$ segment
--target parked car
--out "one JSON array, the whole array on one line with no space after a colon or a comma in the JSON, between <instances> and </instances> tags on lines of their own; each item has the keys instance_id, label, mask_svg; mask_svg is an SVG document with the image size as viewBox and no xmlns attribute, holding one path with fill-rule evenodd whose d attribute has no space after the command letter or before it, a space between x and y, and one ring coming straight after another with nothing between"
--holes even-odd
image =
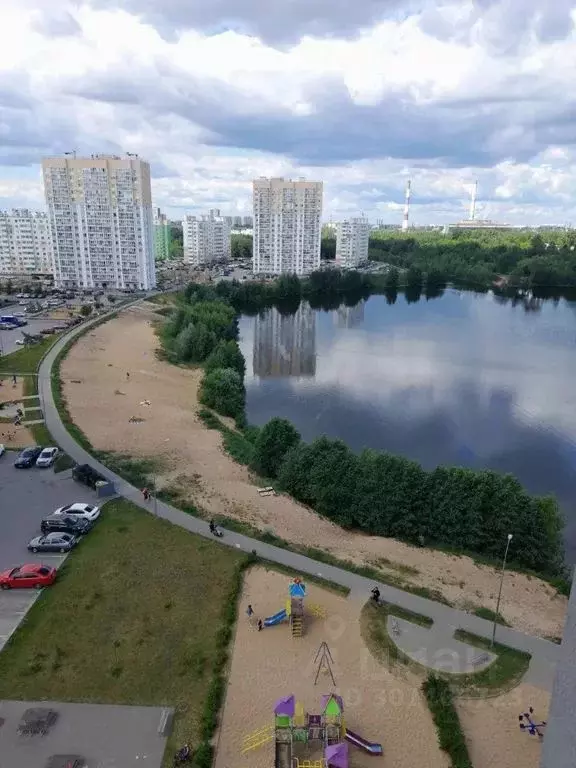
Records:
<instances>
[{"instance_id":1,"label":"parked car","mask_svg":"<svg viewBox=\"0 0 576 768\"><path fill-rule=\"evenodd\" d=\"M80 537L70 533L53 531L47 534L33 538L28 545L28 549L33 552L60 552L62 553L70 551L79 541Z\"/></svg>"},{"instance_id":2,"label":"parked car","mask_svg":"<svg viewBox=\"0 0 576 768\"><path fill-rule=\"evenodd\" d=\"M17 339L15 342L15 344L21 346L25 345L25 341L21 339Z\"/></svg>"},{"instance_id":3,"label":"parked car","mask_svg":"<svg viewBox=\"0 0 576 768\"><path fill-rule=\"evenodd\" d=\"M43 535L53 532L68 533L77 536L84 535L90 531L92 524L88 521L78 517L57 515L51 515L41 521L40 529Z\"/></svg>"},{"instance_id":4,"label":"parked car","mask_svg":"<svg viewBox=\"0 0 576 768\"><path fill-rule=\"evenodd\" d=\"M74 504L67 505L55 510L54 515L71 516L84 519L92 523L96 521L100 514L100 508L96 506L83 503L72 503Z\"/></svg>"},{"instance_id":5,"label":"parked car","mask_svg":"<svg viewBox=\"0 0 576 768\"><path fill-rule=\"evenodd\" d=\"M36 461L36 466L42 468L47 467L51 467L58 456L59 450L57 447L47 447L42 450Z\"/></svg>"},{"instance_id":6,"label":"parked car","mask_svg":"<svg viewBox=\"0 0 576 768\"><path fill-rule=\"evenodd\" d=\"M40 564L25 564L12 569L7 570L0 573L0 588L4 589L21 588L40 588L51 585L55 581L56 575L56 568Z\"/></svg>"},{"instance_id":7,"label":"parked car","mask_svg":"<svg viewBox=\"0 0 576 768\"><path fill-rule=\"evenodd\" d=\"M5 444L0 444L0 457L4 455L6 453L6 449L4 445Z\"/></svg>"},{"instance_id":8,"label":"parked car","mask_svg":"<svg viewBox=\"0 0 576 768\"><path fill-rule=\"evenodd\" d=\"M34 465L42 450L42 446L31 446L22 450L14 462L14 466L17 468L28 468Z\"/></svg>"},{"instance_id":9,"label":"parked car","mask_svg":"<svg viewBox=\"0 0 576 768\"><path fill-rule=\"evenodd\" d=\"M105 478L88 464L84 464L82 465L78 465L74 468L72 473L73 479L91 488L95 488L98 481L105 481Z\"/></svg>"}]
</instances>

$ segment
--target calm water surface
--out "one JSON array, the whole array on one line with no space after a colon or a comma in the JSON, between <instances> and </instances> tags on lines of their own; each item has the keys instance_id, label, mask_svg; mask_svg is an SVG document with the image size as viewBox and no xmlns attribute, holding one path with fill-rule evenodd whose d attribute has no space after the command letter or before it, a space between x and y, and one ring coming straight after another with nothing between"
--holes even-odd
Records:
<instances>
[{"instance_id":1,"label":"calm water surface","mask_svg":"<svg viewBox=\"0 0 576 768\"><path fill-rule=\"evenodd\" d=\"M247 416L251 423L262 424L275 415L291 419L306 440L322 434L340 438L356 451L366 447L386 450L417 460L428 469L440 464L485 468L512 473L533 493L555 493L567 518L566 536L569 561L576 561L576 321L576 302L531 300L514 304L491 296L449 290L442 297L408 304L401 293L393 306L382 296L374 296L354 307L325 312L302 304L296 314L283 316L274 308L257 318L243 317L240 324L241 346L247 362Z\"/></svg>"}]
</instances>

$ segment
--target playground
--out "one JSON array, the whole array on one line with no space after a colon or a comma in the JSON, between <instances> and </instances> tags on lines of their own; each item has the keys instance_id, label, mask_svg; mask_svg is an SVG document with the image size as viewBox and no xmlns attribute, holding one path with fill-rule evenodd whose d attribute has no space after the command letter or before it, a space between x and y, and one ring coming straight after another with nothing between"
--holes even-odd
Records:
<instances>
[{"instance_id":1,"label":"playground","mask_svg":"<svg viewBox=\"0 0 576 768\"><path fill-rule=\"evenodd\" d=\"M411 768L416 765L438 768L448 767L448 760L438 747L435 729L420 690L408 680L399 679L380 666L366 649L360 636L359 617L362 604L321 589L312 584L300 585L275 572L255 567L246 576L221 727L217 743L215 768L306 768L357 766ZM249 603L255 612L250 620L245 612ZM265 625L261 631L256 628L259 617ZM268 616L276 621L266 625Z\"/></svg>"},{"instance_id":2,"label":"playground","mask_svg":"<svg viewBox=\"0 0 576 768\"><path fill-rule=\"evenodd\" d=\"M438 746L436 730L420 688L421 680L404 670L384 668L370 653L361 638L359 620L363 602L347 599L308 583L291 581L287 576L255 567L245 577L221 727L216 740L215 768L410 768L448 768L449 760ZM457 700L457 706L475 768L538 768L540 752L538 738L520 730L518 716L533 705L537 718L546 718L549 694L524 684L502 696L480 700ZM246 614L249 604L255 613L250 617Z\"/></svg>"}]
</instances>

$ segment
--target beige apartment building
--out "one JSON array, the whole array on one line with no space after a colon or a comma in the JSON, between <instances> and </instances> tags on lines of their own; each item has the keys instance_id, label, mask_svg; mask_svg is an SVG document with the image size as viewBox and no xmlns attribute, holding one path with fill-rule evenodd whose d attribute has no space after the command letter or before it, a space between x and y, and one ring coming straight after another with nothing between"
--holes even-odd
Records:
<instances>
[{"instance_id":1,"label":"beige apartment building","mask_svg":"<svg viewBox=\"0 0 576 768\"><path fill-rule=\"evenodd\" d=\"M154 258L154 233L150 170L150 164L131 154L124 156L94 154L89 157L64 156L43 159L42 163L44 186L52 239L55 286L66 288L81 288L150 289L156 285Z\"/></svg>"},{"instance_id":2,"label":"beige apartment building","mask_svg":"<svg viewBox=\"0 0 576 768\"><path fill-rule=\"evenodd\" d=\"M193 215L186 215L182 221L183 231L183 241L184 261L195 266L205 265L216 261L229 260L231 256L231 230L226 218L221 216L219 209L211 209L208 214L204 214L198 217Z\"/></svg>"},{"instance_id":3,"label":"beige apartment building","mask_svg":"<svg viewBox=\"0 0 576 768\"><path fill-rule=\"evenodd\" d=\"M253 213L254 225L253 268L254 274L271 274L294 273L300 275L309 273L320 267L322 197L323 199L323 182L300 180L295 181L278 178L260 178L253 181Z\"/></svg>"},{"instance_id":4,"label":"beige apartment building","mask_svg":"<svg viewBox=\"0 0 576 768\"><path fill-rule=\"evenodd\" d=\"M4 276L16 277L50 275L53 271L52 246L48 217L46 213L27 209L14 209L10 211L0 211L0 274Z\"/></svg>"},{"instance_id":5,"label":"beige apartment building","mask_svg":"<svg viewBox=\"0 0 576 768\"><path fill-rule=\"evenodd\" d=\"M341 221L336 224L336 264L341 267L355 267L368 260L370 225L367 219L363 217L355 217Z\"/></svg>"}]
</instances>

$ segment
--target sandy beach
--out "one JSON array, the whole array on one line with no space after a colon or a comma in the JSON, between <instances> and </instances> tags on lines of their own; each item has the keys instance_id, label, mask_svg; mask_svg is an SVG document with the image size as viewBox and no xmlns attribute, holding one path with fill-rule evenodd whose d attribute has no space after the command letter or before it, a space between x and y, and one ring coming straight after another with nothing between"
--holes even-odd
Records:
<instances>
[{"instance_id":1,"label":"sandy beach","mask_svg":"<svg viewBox=\"0 0 576 768\"><path fill-rule=\"evenodd\" d=\"M340 558L376 566L382 571L439 591L454 605L469 610L479 605L494 608L499 578L496 569L475 564L471 559L408 546L395 540L344 531L286 496L260 497L247 469L239 465L222 451L220 433L206 428L197 416L197 388L202 370L180 368L159 360L156 354L158 344L153 325L159 319L150 306L143 304L121 313L117 318L91 331L75 344L62 366L64 390L73 419L88 436L96 449L114 451L136 457L154 457L159 463L158 477L160 484L175 486L208 514L221 514L246 521L262 530L269 530L284 539L302 545L314 544ZM561 632L567 601L546 583L536 578L509 572L505 581L501 611L511 625L523 631L544 636L559 636ZM133 417L143 420L136 423L129 421Z\"/></svg>"}]
</instances>

